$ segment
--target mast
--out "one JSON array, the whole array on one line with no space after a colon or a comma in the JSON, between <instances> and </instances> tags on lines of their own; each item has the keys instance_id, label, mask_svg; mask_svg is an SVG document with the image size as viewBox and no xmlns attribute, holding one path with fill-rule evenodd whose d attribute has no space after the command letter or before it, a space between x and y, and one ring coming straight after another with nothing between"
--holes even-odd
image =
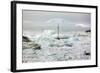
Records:
<instances>
[{"instance_id":1,"label":"mast","mask_svg":"<svg viewBox=\"0 0 100 73\"><path fill-rule=\"evenodd\" d=\"M57 39L60 40L59 35L59 25L58 23L57 30L58 35Z\"/></svg>"}]
</instances>

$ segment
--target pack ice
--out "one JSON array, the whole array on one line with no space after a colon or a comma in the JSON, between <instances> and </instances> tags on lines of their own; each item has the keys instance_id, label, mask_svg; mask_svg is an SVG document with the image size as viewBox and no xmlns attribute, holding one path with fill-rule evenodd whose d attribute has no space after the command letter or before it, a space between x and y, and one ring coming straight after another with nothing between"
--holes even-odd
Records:
<instances>
[{"instance_id":1,"label":"pack ice","mask_svg":"<svg viewBox=\"0 0 100 73\"><path fill-rule=\"evenodd\" d=\"M76 31L72 32L67 32L63 34L64 33L60 33L59 37L60 37L59 41L58 39L55 39L59 36L58 35L54 30L45 30L43 33L32 36L31 34L22 35L24 36L23 41L22 57L22 62L25 63L43 62L61 61L76 60L87 60L91 58L91 32L80 31L74 32ZM27 40L29 41L24 41ZM26 35L26 39L25 37ZM29 36L31 37L28 37Z\"/></svg>"}]
</instances>

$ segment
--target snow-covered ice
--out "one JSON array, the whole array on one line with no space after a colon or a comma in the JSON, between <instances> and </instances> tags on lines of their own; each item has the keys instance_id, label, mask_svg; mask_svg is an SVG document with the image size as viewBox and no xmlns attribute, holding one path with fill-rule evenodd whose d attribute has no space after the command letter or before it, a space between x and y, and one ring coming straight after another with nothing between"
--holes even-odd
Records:
<instances>
[{"instance_id":1,"label":"snow-covered ice","mask_svg":"<svg viewBox=\"0 0 100 73\"><path fill-rule=\"evenodd\" d=\"M59 36L65 39L59 39L61 40L56 39L57 35L55 32L56 31L50 30L46 30L42 33L34 36L33 37L31 36L33 38L28 38L31 39L31 42L25 42L23 41L22 62L25 63L43 62L57 61L61 61L76 60L87 60L91 58L91 34L89 31L88 33L83 31L71 32L67 32L63 34L61 33ZM40 45L41 48L40 49L34 48L34 45L36 44ZM29 34L26 34L26 36L30 36Z\"/></svg>"}]
</instances>

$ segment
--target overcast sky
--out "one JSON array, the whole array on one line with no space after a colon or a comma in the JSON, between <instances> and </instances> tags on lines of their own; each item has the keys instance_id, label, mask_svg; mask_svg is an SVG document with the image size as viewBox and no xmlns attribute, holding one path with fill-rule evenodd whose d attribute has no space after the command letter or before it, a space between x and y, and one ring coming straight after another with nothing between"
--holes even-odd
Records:
<instances>
[{"instance_id":1,"label":"overcast sky","mask_svg":"<svg viewBox=\"0 0 100 73\"><path fill-rule=\"evenodd\" d=\"M60 27L60 32L75 31L85 30L90 29L91 23L91 14L87 13L80 13L64 12L58 12L42 11L37 11L27 10L23 10L23 29L24 33L26 31L36 32L40 32L44 30L56 30L57 28L58 23Z\"/></svg>"}]
</instances>

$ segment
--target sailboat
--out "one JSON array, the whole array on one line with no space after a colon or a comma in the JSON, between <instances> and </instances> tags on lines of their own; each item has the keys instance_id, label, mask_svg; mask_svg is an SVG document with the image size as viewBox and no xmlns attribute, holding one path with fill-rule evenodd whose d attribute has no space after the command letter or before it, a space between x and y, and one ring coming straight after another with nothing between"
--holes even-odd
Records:
<instances>
[{"instance_id":1,"label":"sailboat","mask_svg":"<svg viewBox=\"0 0 100 73\"><path fill-rule=\"evenodd\" d=\"M58 23L57 29L57 33L58 35L56 39L60 40L59 33L59 25Z\"/></svg>"},{"instance_id":2,"label":"sailboat","mask_svg":"<svg viewBox=\"0 0 100 73\"><path fill-rule=\"evenodd\" d=\"M58 23L57 28L57 35L56 39L58 40L63 39L68 39L70 37L66 36L62 36L61 38L60 33L60 29L59 31L60 28Z\"/></svg>"},{"instance_id":3,"label":"sailboat","mask_svg":"<svg viewBox=\"0 0 100 73\"><path fill-rule=\"evenodd\" d=\"M65 36L61 37L60 38L59 27L59 23L57 26L57 38L55 39L59 40L64 39L70 39L67 37L63 37ZM72 43L70 44L66 43L62 45L64 45L67 46L72 47ZM59 44L60 45L61 47L61 44Z\"/></svg>"}]
</instances>

